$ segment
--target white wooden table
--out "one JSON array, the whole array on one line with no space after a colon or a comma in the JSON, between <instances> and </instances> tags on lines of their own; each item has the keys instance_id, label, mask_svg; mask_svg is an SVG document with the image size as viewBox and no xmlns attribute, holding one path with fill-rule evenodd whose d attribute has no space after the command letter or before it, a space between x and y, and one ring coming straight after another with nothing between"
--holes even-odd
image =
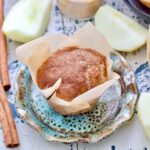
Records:
<instances>
[{"instance_id":1,"label":"white wooden table","mask_svg":"<svg viewBox=\"0 0 150 150\"><path fill-rule=\"evenodd\" d=\"M107 138L102 141L101 141L96 144L88 144L78 143L70 144L52 143L48 142L42 137L32 129L26 125L23 121L16 117L15 109L13 103L14 100L10 99L10 104L11 104L15 119L19 135L20 141L20 146L16 148L13 149L16 150L150 150L150 139L147 138L144 133L136 113L133 119L115 132L114 134ZM59 32L67 34L72 34L79 28L86 23L84 22L86 21L77 21L69 19L62 15L58 9L56 5L56 1L54 0L53 8L52 11L51 16L51 20L47 29L47 32L52 33ZM148 25L142 18L138 17L132 12L130 10L125 4L123 0L105 0L105 3L109 4L118 9L128 16L133 18L138 21L146 27L148 27ZM131 54L123 54L129 63L133 68L134 71L138 66L146 61L146 50L147 49L143 48L142 49L138 51ZM15 55L15 51L16 47L21 44L8 40L8 44L9 62L10 63L16 59ZM5 14L8 14L7 13L12 6L16 1L17 0L5 0ZM0 131L0 150L7 150L4 143L1 128Z\"/></svg>"}]
</instances>

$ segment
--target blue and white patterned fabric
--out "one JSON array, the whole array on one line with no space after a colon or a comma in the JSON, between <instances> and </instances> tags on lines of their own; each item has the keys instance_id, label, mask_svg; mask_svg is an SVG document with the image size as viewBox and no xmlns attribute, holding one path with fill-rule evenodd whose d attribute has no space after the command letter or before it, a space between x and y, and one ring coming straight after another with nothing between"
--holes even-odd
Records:
<instances>
[{"instance_id":1,"label":"blue and white patterned fabric","mask_svg":"<svg viewBox=\"0 0 150 150\"><path fill-rule=\"evenodd\" d=\"M137 84L137 86L139 90L139 92L150 92L150 65L149 67L148 62L146 62L139 67L137 69L135 72Z\"/></svg>"}]
</instances>

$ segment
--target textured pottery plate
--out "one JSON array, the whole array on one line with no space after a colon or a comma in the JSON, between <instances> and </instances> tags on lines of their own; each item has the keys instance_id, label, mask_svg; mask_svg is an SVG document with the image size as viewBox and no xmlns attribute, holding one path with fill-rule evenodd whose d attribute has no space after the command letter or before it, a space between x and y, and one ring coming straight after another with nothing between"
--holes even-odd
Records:
<instances>
[{"instance_id":1,"label":"textured pottery plate","mask_svg":"<svg viewBox=\"0 0 150 150\"><path fill-rule=\"evenodd\" d=\"M141 3L140 4L139 0L125 0L126 3L140 16L145 18L149 23L150 21L150 8L148 8Z\"/></svg>"},{"instance_id":2,"label":"textured pottery plate","mask_svg":"<svg viewBox=\"0 0 150 150\"><path fill-rule=\"evenodd\" d=\"M14 80L15 86L14 85L15 97L15 103L16 109L21 118L23 118L28 124L39 132L43 137L49 141L54 141L67 143L79 141L85 142L89 142L93 143L103 139L113 133L117 129L124 123L132 118L134 111L137 99L138 94L135 82L134 74L132 70L122 56L115 52L111 52L111 57L113 64L113 70L121 75L121 79L118 81L111 87L100 97L99 101L92 111L90 112L75 116L65 116L61 115L56 112L48 105L46 100L43 96L38 90L33 83L28 69L27 67L21 64L17 63L17 73L16 80Z\"/></svg>"}]
</instances>

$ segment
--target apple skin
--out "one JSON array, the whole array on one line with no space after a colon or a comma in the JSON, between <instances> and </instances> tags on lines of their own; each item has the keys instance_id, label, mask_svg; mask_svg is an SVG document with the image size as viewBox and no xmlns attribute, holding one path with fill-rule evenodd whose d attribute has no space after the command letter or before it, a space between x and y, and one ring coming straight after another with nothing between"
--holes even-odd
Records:
<instances>
[{"instance_id":1,"label":"apple skin","mask_svg":"<svg viewBox=\"0 0 150 150\"><path fill-rule=\"evenodd\" d=\"M136 50L146 44L147 37L148 31L142 26L133 20L129 18L120 12L111 7L107 5L103 5L105 6L100 7L95 16L95 25L96 27L107 40L113 49L118 51L129 52Z\"/></svg>"},{"instance_id":2,"label":"apple skin","mask_svg":"<svg viewBox=\"0 0 150 150\"><path fill-rule=\"evenodd\" d=\"M2 29L6 36L15 41L16 41L24 43L35 39L38 37L42 36L45 32L45 31L50 19L50 14L52 2L52 0L20 0L12 7L5 19Z\"/></svg>"}]
</instances>

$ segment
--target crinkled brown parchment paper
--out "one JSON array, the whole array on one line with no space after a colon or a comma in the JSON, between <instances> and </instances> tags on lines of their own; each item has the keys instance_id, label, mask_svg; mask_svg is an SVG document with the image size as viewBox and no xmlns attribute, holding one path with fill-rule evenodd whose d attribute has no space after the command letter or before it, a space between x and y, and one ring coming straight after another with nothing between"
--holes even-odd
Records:
<instances>
[{"instance_id":1,"label":"crinkled brown parchment paper","mask_svg":"<svg viewBox=\"0 0 150 150\"><path fill-rule=\"evenodd\" d=\"M56 96L56 92L55 92L59 87L61 83L61 79L57 79L59 80L51 87L43 90L39 89L45 96L46 98L50 97L48 100L49 104L58 112L65 115L77 114L91 110L96 103L99 99L100 96L118 79L119 79L119 75L118 75L111 70L111 61L109 57L111 49L110 45L109 45L105 39L96 29L91 23L87 23L86 25L79 30L73 35L72 36L68 36L60 34L50 35L46 35L40 38L25 44L17 48L16 53L17 56L20 61L28 66L29 69L33 80L37 87L36 78L36 73L38 69L46 59L47 59L55 52L59 49L61 49L65 47L69 47L76 46L82 48L88 48L93 49L104 55L107 59L107 67L109 78L106 82L93 88L90 90L80 95L75 98L70 102L63 100Z\"/></svg>"}]
</instances>

